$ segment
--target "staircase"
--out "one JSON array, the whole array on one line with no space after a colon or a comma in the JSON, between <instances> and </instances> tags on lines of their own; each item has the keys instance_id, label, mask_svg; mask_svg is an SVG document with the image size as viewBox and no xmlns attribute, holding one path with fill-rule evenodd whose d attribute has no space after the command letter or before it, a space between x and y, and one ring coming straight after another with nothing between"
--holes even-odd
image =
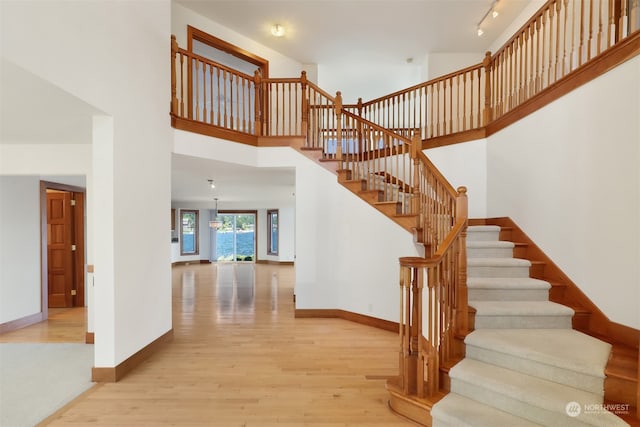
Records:
<instances>
[{"instance_id":1,"label":"staircase","mask_svg":"<svg viewBox=\"0 0 640 427\"><path fill-rule=\"evenodd\" d=\"M475 329L465 339L466 357L449 370L450 393L432 407L432 426L535 426L624 426L628 424L603 408L605 371L611 350L611 345L572 329L573 309L547 300L551 284L529 277L531 261L513 258L514 243L499 240L500 226L473 226L468 228L467 246L468 304L476 309L475 320L469 329Z\"/></svg>"}]
</instances>

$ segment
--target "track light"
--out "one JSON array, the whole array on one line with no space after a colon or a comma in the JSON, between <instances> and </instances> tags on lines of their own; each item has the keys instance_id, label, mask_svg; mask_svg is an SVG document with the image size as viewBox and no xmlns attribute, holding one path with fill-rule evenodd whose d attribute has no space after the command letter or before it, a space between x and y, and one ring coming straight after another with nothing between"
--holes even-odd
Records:
<instances>
[{"instance_id":1,"label":"track light","mask_svg":"<svg viewBox=\"0 0 640 427\"><path fill-rule=\"evenodd\" d=\"M491 3L490 7L478 23L476 29L477 27L477 34L478 36L482 36L484 34L484 30L482 29L482 25L488 17L490 14L494 19L499 16L499 12L496 8L497 5L499 0L495 0Z\"/></svg>"}]
</instances>

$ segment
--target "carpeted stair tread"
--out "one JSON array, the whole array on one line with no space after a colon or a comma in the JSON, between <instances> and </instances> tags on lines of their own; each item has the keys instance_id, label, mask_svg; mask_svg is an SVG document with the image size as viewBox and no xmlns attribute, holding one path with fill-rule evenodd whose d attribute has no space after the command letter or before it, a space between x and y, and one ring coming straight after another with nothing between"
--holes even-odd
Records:
<instances>
[{"instance_id":1,"label":"carpeted stair tread","mask_svg":"<svg viewBox=\"0 0 640 427\"><path fill-rule=\"evenodd\" d=\"M627 426L625 422L611 413L604 411L582 411L577 417L571 417L566 414L567 403L576 402L582 407L596 406L603 403L601 396L561 384L468 358L465 358L451 369L449 373L451 380L451 391L493 406L500 410L518 414L531 421L551 426L578 426L582 425L605 426Z\"/></svg>"},{"instance_id":2,"label":"carpeted stair tread","mask_svg":"<svg viewBox=\"0 0 640 427\"><path fill-rule=\"evenodd\" d=\"M513 330L504 329L498 330L487 330L475 330L465 338L465 344L492 349L500 352L519 355L535 361L599 377L604 378L604 370L610 354L611 345L575 330L541 329Z\"/></svg>"},{"instance_id":3,"label":"carpeted stair tread","mask_svg":"<svg viewBox=\"0 0 640 427\"><path fill-rule=\"evenodd\" d=\"M477 289L538 289L547 290L551 288L551 285L545 281L537 279L525 277L518 277L510 278L500 277L496 278L486 277L469 277L467 280L467 287Z\"/></svg>"},{"instance_id":4,"label":"carpeted stair tread","mask_svg":"<svg viewBox=\"0 0 640 427\"><path fill-rule=\"evenodd\" d=\"M433 406L431 413L433 420L432 427L493 427L499 426L520 427L536 427L541 425L516 416L468 398L452 393L450 393Z\"/></svg>"},{"instance_id":5,"label":"carpeted stair tread","mask_svg":"<svg viewBox=\"0 0 640 427\"><path fill-rule=\"evenodd\" d=\"M532 263L528 260L516 258L469 258L467 261L467 266L470 267L530 267Z\"/></svg>"},{"instance_id":6,"label":"carpeted stair tread","mask_svg":"<svg viewBox=\"0 0 640 427\"><path fill-rule=\"evenodd\" d=\"M525 329L521 330L505 329L478 329L469 334L465 340L467 357L580 389L602 396L604 392L604 370L607 363L611 347L609 344L572 329Z\"/></svg>"},{"instance_id":7,"label":"carpeted stair tread","mask_svg":"<svg viewBox=\"0 0 640 427\"><path fill-rule=\"evenodd\" d=\"M512 242L495 240L474 240L467 242L466 246L468 259L475 258L491 257L502 258L512 258L515 246Z\"/></svg>"},{"instance_id":8,"label":"carpeted stair tread","mask_svg":"<svg viewBox=\"0 0 640 427\"><path fill-rule=\"evenodd\" d=\"M500 232L500 226L469 226L467 229L467 243L472 241L485 240L497 240Z\"/></svg>"},{"instance_id":9,"label":"carpeted stair tread","mask_svg":"<svg viewBox=\"0 0 640 427\"><path fill-rule=\"evenodd\" d=\"M573 316L574 312L572 309L563 305L548 301L520 301L516 304L512 301L469 301L469 305L473 306L476 310L476 316L480 315L485 316L519 316L517 315L528 316L536 315L543 316Z\"/></svg>"},{"instance_id":10,"label":"carpeted stair tread","mask_svg":"<svg viewBox=\"0 0 640 427\"><path fill-rule=\"evenodd\" d=\"M507 241L491 240L484 241L480 240L475 241L470 241L466 243L466 248L515 248L515 243Z\"/></svg>"}]
</instances>

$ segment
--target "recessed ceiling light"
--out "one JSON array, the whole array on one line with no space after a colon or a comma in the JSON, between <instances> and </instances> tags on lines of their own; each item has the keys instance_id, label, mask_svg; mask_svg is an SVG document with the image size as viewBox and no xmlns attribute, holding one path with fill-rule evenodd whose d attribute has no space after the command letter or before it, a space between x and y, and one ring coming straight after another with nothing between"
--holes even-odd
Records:
<instances>
[{"instance_id":1,"label":"recessed ceiling light","mask_svg":"<svg viewBox=\"0 0 640 427\"><path fill-rule=\"evenodd\" d=\"M271 34L275 37L282 37L284 36L286 32L284 26L283 26L279 24L276 24L271 27Z\"/></svg>"}]
</instances>

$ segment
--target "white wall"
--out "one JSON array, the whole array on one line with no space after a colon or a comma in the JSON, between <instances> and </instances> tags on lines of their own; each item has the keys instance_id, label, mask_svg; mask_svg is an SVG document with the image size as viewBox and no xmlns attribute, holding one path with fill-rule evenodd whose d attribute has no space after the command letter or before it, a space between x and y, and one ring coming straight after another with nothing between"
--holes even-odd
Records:
<instances>
[{"instance_id":1,"label":"white wall","mask_svg":"<svg viewBox=\"0 0 640 427\"><path fill-rule=\"evenodd\" d=\"M458 71L471 66L482 62L484 58L484 53L430 53L426 61L426 69L427 69L425 81L437 78L453 72Z\"/></svg>"},{"instance_id":2,"label":"white wall","mask_svg":"<svg viewBox=\"0 0 640 427\"><path fill-rule=\"evenodd\" d=\"M171 328L171 300L169 232L167 212L170 208L170 164L171 134L167 111L170 77L168 65L170 32L170 0L144 1L131 0L126 2L2 1L2 55L12 62L105 113L93 121L93 190L100 196L94 198L95 276L95 367L114 367Z\"/></svg>"},{"instance_id":3,"label":"white wall","mask_svg":"<svg viewBox=\"0 0 640 427\"><path fill-rule=\"evenodd\" d=\"M40 230L40 179L36 176L0 176L0 245L0 324L41 312L41 279L40 256L41 249Z\"/></svg>"},{"instance_id":4,"label":"white wall","mask_svg":"<svg viewBox=\"0 0 640 427\"><path fill-rule=\"evenodd\" d=\"M371 62L357 61L359 62L324 63L318 65L318 86L330 94L335 95L337 91L341 91L344 104L356 104L359 97L365 102L400 90L421 82L421 65L413 63L409 64L404 62L398 63L387 63L383 61L377 62L373 60Z\"/></svg>"},{"instance_id":5,"label":"white wall","mask_svg":"<svg viewBox=\"0 0 640 427\"><path fill-rule=\"evenodd\" d=\"M640 123L640 57L636 57L604 75L490 137L487 144L488 216L511 216L526 232L611 320L636 328L640 327Z\"/></svg>"},{"instance_id":6,"label":"white wall","mask_svg":"<svg viewBox=\"0 0 640 427\"><path fill-rule=\"evenodd\" d=\"M269 77L299 77L303 68L301 63L297 62L232 30L219 23L202 16L179 4L172 2L171 7L171 32L175 35L179 46L185 49L187 48L187 26L189 25L261 57L269 61Z\"/></svg>"},{"instance_id":7,"label":"white wall","mask_svg":"<svg viewBox=\"0 0 640 427\"><path fill-rule=\"evenodd\" d=\"M469 218L487 218L487 145L486 140L482 139L462 144L456 144L423 151L427 156L454 188L462 186L467 187Z\"/></svg>"}]
</instances>

